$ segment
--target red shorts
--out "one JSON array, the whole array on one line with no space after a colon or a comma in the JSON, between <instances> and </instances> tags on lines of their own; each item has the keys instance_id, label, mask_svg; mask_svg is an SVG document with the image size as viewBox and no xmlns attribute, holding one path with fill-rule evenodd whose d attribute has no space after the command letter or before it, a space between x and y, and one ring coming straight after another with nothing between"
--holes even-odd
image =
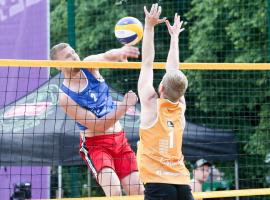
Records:
<instances>
[{"instance_id":1,"label":"red shorts","mask_svg":"<svg viewBox=\"0 0 270 200\"><path fill-rule=\"evenodd\" d=\"M97 178L98 173L105 167L111 168L115 171L118 176L120 180L134 171L138 171L136 160L136 156L128 143L124 132L115 133L115 134L92 136L94 137L81 137L80 144L80 154L95 177Z\"/></svg>"}]
</instances>

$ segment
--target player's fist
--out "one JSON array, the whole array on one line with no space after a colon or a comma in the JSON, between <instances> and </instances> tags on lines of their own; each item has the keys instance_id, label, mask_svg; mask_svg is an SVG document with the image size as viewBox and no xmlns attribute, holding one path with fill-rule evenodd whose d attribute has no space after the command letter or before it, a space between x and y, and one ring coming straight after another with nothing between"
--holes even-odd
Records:
<instances>
[{"instance_id":1,"label":"player's fist","mask_svg":"<svg viewBox=\"0 0 270 200\"><path fill-rule=\"evenodd\" d=\"M119 61L122 62L127 62L128 60L128 58L138 58L140 53L138 48L133 46L127 45L123 46L123 47L119 49Z\"/></svg>"},{"instance_id":2,"label":"player's fist","mask_svg":"<svg viewBox=\"0 0 270 200\"><path fill-rule=\"evenodd\" d=\"M135 105L137 103L138 99L137 95L132 91L130 91L126 93L124 97L123 102L127 107L128 108Z\"/></svg>"}]
</instances>

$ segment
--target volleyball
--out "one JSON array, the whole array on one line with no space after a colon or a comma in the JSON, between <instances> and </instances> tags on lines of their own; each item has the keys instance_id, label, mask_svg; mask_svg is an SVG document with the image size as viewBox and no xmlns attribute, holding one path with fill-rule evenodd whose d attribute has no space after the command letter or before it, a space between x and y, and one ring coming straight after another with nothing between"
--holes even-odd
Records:
<instances>
[{"instance_id":1,"label":"volleyball","mask_svg":"<svg viewBox=\"0 0 270 200\"><path fill-rule=\"evenodd\" d=\"M142 39L143 35L143 26L141 22L136 18L132 17L124 17L117 22L115 26L115 35L119 42L123 44L135 45L136 44Z\"/></svg>"}]
</instances>

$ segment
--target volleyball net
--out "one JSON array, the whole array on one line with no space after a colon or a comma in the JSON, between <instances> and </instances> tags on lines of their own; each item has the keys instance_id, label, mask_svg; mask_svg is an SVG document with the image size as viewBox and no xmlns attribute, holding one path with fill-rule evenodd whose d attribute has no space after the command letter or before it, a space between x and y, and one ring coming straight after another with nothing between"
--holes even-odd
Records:
<instances>
[{"instance_id":1,"label":"volleyball net","mask_svg":"<svg viewBox=\"0 0 270 200\"><path fill-rule=\"evenodd\" d=\"M183 142L183 150L188 168L193 176L193 167L196 160L203 158L213 163L211 174L203 186L203 191L216 191L203 193L194 193L196 198L214 198L244 196L248 198L266 199L269 192L269 107L269 85L270 65L265 63L248 64L189 63L181 63L181 68L188 78L189 86L186 96L187 105L186 118L187 122ZM47 61L26 60L0 60L0 66L7 67L9 74L0 77L2 81L7 80L7 84L2 86L2 100L7 100L8 96L3 94L14 93L18 94L31 86L32 81L39 80L45 82L40 86L18 100L6 105L1 105L1 149L0 154L2 170L6 170L11 174L10 166L31 168L30 172L21 170L15 172L15 176L30 176L31 186L31 191L50 191L51 198L84 197L99 197L104 196L104 192L79 155L79 132L74 120L67 116L58 103L59 86L63 81L63 76L59 74L45 81L37 76L33 79L29 78L32 69L40 71L49 66L67 68L89 67L94 68L100 68L104 78L110 87L111 94L115 101L121 101L125 93L130 90L137 92L137 82L140 64L139 62L124 63ZM121 121L132 149L136 152L137 144L139 139L138 132L140 112L139 102L133 109L127 112ZM157 87L164 73L164 63L155 63L155 87ZM11 89L8 85L8 79L16 79L19 86ZM130 197L107 197L108 199L131 198L143 199L143 195ZM20 73L10 73L18 66L19 72L28 71L27 75ZM50 167L47 171L39 170L35 171L37 166L43 168ZM9 179L7 173L2 173L3 180ZM24 89L18 89L22 82L26 83ZM45 179L50 179L49 183L43 184ZM107 74L108 70L116 75ZM0 189L5 192L6 186ZM9 189L15 185L8 185ZM33 181L39 177L38 182ZM108 68L111 63L112 68Z\"/></svg>"}]
</instances>

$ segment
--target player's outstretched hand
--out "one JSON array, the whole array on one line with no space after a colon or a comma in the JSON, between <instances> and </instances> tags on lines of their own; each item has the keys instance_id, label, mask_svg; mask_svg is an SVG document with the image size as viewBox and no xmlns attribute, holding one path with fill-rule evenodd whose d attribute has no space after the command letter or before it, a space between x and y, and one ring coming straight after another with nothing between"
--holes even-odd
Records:
<instances>
[{"instance_id":1,"label":"player's outstretched hand","mask_svg":"<svg viewBox=\"0 0 270 200\"><path fill-rule=\"evenodd\" d=\"M166 21L166 18L165 17L161 19L160 20L160 16L162 11L161 5L160 7L156 2L156 4L152 4L152 6L150 11L149 13L147 9L145 5L144 7L145 17L145 25L146 29L148 27L153 27L158 24L162 23Z\"/></svg>"},{"instance_id":2,"label":"player's outstretched hand","mask_svg":"<svg viewBox=\"0 0 270 200\"><path fill-rule=\"evenodd\" d=\"M119 49L119 53L120 57L119 61L122 62L127 62L128 60L128 58L138 58L140 54L140 52L138 48L133 46L127 45L123 46L123 47Z\"/></svg>"},{"instance_id":3,"label":"player's outstretched hand","mask_svg":"<svg viewBox=\"0 0 270 200\"><path fill-rule=\"evenodd\" d=\"M173 36L179 36L180 33L186 29L182 28L183 21L181 21L180 16L180 14L179 16L176 12L174 18L174 23L172 26L168 20L166 20L166 24L170 35Z\"/></svg>"}]
</instances>

